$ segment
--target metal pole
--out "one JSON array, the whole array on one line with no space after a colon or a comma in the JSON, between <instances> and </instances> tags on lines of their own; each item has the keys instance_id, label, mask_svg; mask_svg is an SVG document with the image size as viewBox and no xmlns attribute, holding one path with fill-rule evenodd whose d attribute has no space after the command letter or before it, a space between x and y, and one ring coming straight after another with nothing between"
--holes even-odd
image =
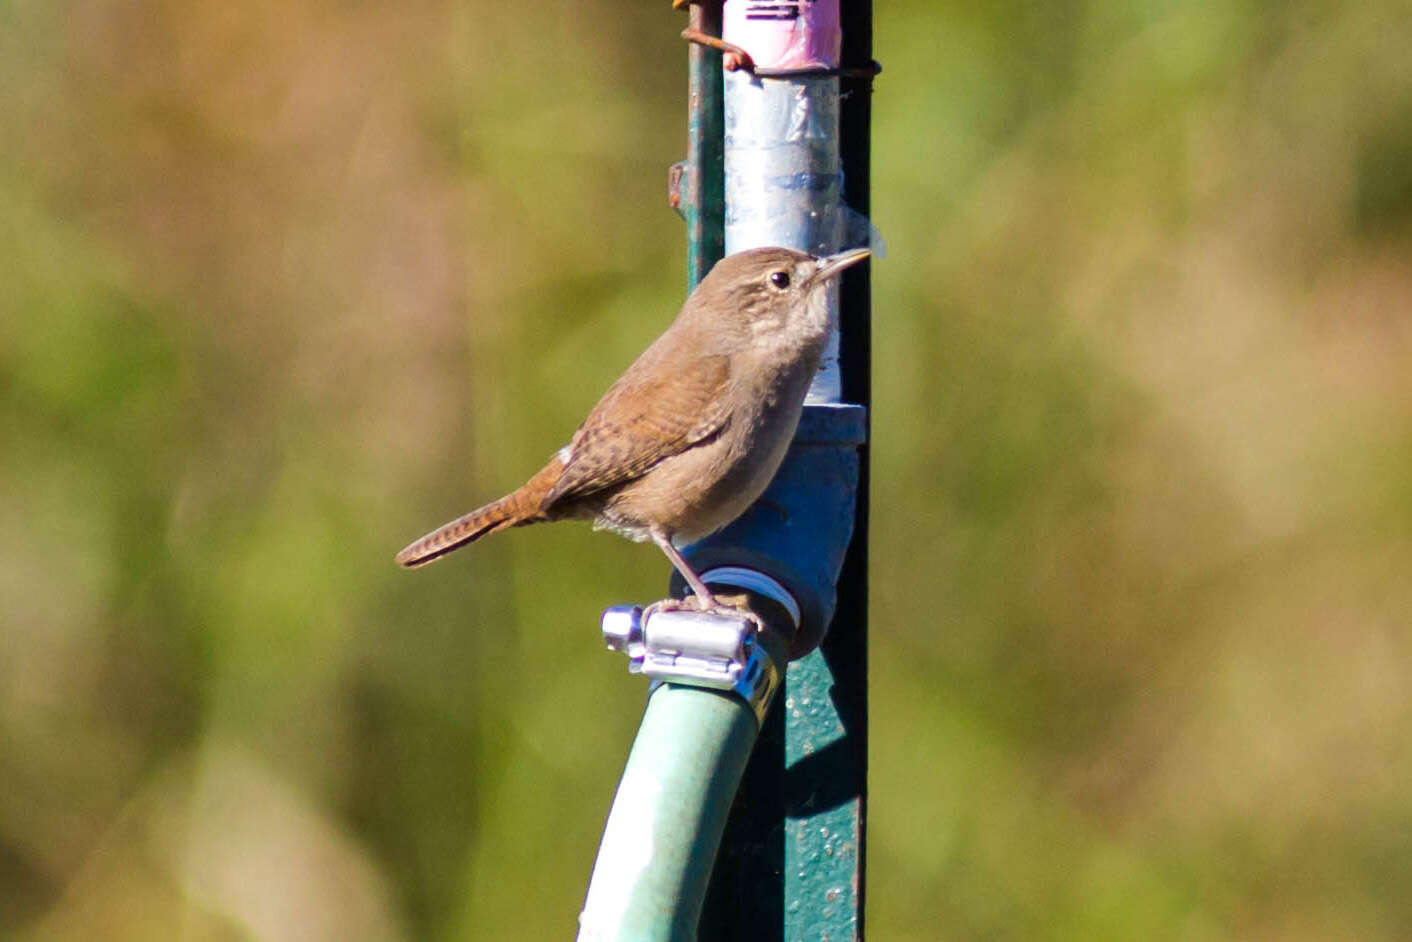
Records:
<instances>
[{"instance_id":1,"label":"metal pole","mask_svg":"<svg viewBox=\"0 0 1412 942\"><path fill-rule=\"evenodd\" d=\"M794 528L837 507L849 523L832 531L840 555L828 575L837 577L837 607L820 606L834 617L820 647L789 665L781 707L763 728L725 834L701 927L701 939L860 939L863 929L866 786L866 725L867 411L870 398L868 265L842 281L838 359L816 384L791 458L767 496ZM741 14L775 12L794 5L727 0L724 37L778 77L761 79L742 70L726 74L726 244L728 253L760 244L782 244L817 253L836 250L845 236L843 204L867 216L872 7L869 0L844 0L842 10L817 0L809 8L826 30L832 12L842 28L842 48L832 47L826 36L814 36L810 60L811 39L800 42L798 24L785 19L792 42L782 57L772 58L770 36L757 36L751 25L780 26L781 20L752 20ZM787 76L775 69L845 65L844 76ZM758 533L738 535L737 544L758 543ZM829 582L826 602L833 602L833 582Z\"/></svg>"},{"instance_id":2,"label":"metal pole","mask_svg":"<svg viewBox=\"0 0 1412 942\"><path fill-rule=\"evenodd\" d=\"M693 42L689 47L688 76L688 155L685 164L685 192L679 195L683 215L687 223L688 247L688 293L692 290L724 254L724 205L722 155L723 129L722 89L722 54L714 49ZM689 21L691 29L704 34L719 35L721 28L721 0L707 0L690 6Z\"/></svg>"},{"instance_id":3,"label":"metal pole","mask_svg":"<svg viewBox=\"0 0 1412 942\"><path fill-rule=\"evenodd\" d=\"M580 922L580 940L728 939L843 938L861 935L864 766L863 549L851 538L859 521L860 449L866 438L867 367L851 377L838 364L856 360L857 311L843 312L844 345L835 337L784 465L762 501L724 531L684 551L720 600L734 587L751 617L615 609L605 613L604 632L610 646L629 654L634 670L667 682L653 692L609 818ZM744 71L729 71L721 93L719 52L692 47L688 161L674 176L673 196L689 223L689 281L694 285L724 251L779 244L821 254L835 251L843 240L839 132L839 0L703 2L691 7L695 35L714 36L716 24L749 47L726 56ZM774 711L731 820L721 863L710 873L736 788L789 654L793 658L785 711ZM837 609L836 640L817 650ZM857 279L841 290L857 299Z\"/></svg>"},{"instance_id":4,"label":"metal pole","mask_svg":"<svg viewBox=\"0 0 1412 942\"><path fill-rule=\"evenodd\" d=\"M787 771L785 865L786 939L862 939L864 929L865 853L867 794L867 579L869 492L868 433L858 447L859 477L852 538L838 584L838 604L832 628L816 652L790 665L783 702L786 711L785 756ZM864 266L841 284L840 353L841 391L844 401L871 406L871 350L870 267ZM865 218L870 212L870 145L871 77L844 78L848 94L841 103L838 125L844 201ZM859 65L872 62L872 0L841 0L842 62Z\"/></svg>"}]
</instances>

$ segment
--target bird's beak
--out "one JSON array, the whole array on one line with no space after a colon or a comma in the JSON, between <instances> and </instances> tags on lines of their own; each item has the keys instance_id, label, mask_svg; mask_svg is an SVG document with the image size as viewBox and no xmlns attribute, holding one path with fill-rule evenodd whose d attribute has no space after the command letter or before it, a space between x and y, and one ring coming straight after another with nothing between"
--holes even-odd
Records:
<instances>
[{"instance_id":1,"label":"bird's beak","mask_svg":"<svg viewBox=\"0 0 1412 942\"><path fill-rule=\"evenodd\" d=\"M811 280L815 283L820 283L826 281L842 271L860 262L872 254L868 248L858 248L849 250L823 257L818 259L816 269Z\"/></svg>"}]
</instances>

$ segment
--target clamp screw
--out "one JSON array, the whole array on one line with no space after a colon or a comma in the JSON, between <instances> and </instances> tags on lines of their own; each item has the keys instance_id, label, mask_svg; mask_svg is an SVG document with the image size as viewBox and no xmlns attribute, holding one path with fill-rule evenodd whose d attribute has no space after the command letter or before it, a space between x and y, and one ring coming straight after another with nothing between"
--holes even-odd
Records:
<instances>
[{"instance_id":1,"label":"clamp screw","mask_svg":"<svg viewBox=\"0 0 1412 942\"><path fill-rule=\"evenodd\" d=\"M610 607L603 612L601 623L603 638L608 649L627 655L630 660L629 670L633 673L640 672L645 650L642 617L643 609L639 606L620 605Z\"/></svg>"}]
</instances>

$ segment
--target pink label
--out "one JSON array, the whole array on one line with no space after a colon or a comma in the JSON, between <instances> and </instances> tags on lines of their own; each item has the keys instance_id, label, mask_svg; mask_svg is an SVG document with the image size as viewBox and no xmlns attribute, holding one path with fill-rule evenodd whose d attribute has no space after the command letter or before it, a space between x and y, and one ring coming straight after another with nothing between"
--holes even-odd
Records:
<instances>
[{"instance_id":1,"label":"pink label","mask_svg":"<svg viewBox=\"0 0 1412 942\"><path fill-rule=\"evenodd\" d=\"M832 68L838 65L840 42L839 0L725 0L723 8L723 39L745 49L758 67L787 69Z\"/></svg>"}]
</instances>

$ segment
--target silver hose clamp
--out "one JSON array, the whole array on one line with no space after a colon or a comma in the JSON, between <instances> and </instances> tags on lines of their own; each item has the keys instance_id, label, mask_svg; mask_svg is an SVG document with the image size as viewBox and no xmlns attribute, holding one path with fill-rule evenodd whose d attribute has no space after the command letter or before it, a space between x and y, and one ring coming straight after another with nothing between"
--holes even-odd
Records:
<instances>
[{"instance_id":1,"label":"silver hose clamp","mask_svg":"<svg viewBox=\"0 0 1412 942\"><path fill-rule=\"evenodd\" d=\"M603 612L602 628L606 646L629 656L629 671L662 681L733 692L749 705L761 723L781 682L781 670L759 639L764 625L751 613L701 612L682 609L656 609L644 618L641 606L615 606Z\"/></svg>"}]
</instances>

